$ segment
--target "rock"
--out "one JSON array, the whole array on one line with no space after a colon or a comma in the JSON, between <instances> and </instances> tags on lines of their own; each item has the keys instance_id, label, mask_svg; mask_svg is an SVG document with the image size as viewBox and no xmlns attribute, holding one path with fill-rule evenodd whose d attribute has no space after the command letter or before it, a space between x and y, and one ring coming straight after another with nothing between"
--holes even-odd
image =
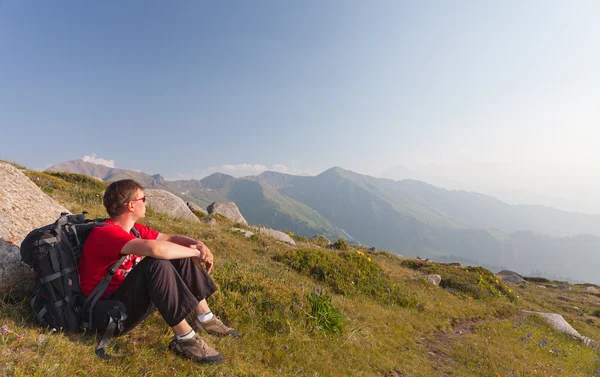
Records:
<instances>
[{"instance_id":1,"label":"rock","mask_svg":"<svg viewBox=\"0 0 600 377\"><path fill-rule=\"evenodd\" d=\"M191 211L183 200L175 195L167 191L159 189L145 189L144 192L147 198L148 207L149 206L155 211L159 213L165 214L176 219L198 222L200 221Z\"/></svg>"},{"instance_id":2,"label":"rock","mask_svg":"<svg viewBox=\"0 0 600 377\"><path fill-rule=\"evenodd\" d=\"M540 285L536 285L536 287L544 289L546 289L546 286Z\"/></svg>"},{"instance_id":3,"label":"rock","mask_svg":"<svg viewBox=\"0 0 600 377\"><path fill-rule=\"evenodd\" d=\"M588 292L593 292L591 293L598 292L598 289L593 286L590 286L586 288L587 293Z\"/></svg>"},{"instance_id":4,"label":"rock","mask_svg":"<svg viewBox=\"0 0 600 377\"><path fill-rule=\"evenodd\" d=\"M241 224L248 225L248 224L244 217L243 217L235 203L231 202L214 202L208 206L207 210L209 214L218 214L228 218L233 221Z\"/></svg>"},{"instance_id":5,"label":"rock","mask_svg":"<svg viewBox=\"0 0 600 377\"><path fill-rule=\"evenodd\" d=\"M188 208L192 211L199 211L203 213L206 213L206 211L201 207L195 203L193 202L187 201L186 204Z\"/></svg>"},{"instance_id":6,"label":"rock","mask_svg":"<svg viewBox=\"0 0 600 377\"><path fill-rule=\"evenodd\" d=\"M438 286L441 281L441 276L437 274L432 274L424 276L425 279L433 284L433 285Z\"/></svg>"},{"instance_id":7,"label":"rock","mask_svg":"<svg viewBox=\"0 0 600 377\"><path fill-rule=\"evenodd\" d=\"M378 253L380 252L376 247L372 247L368 249L369 252L374 253Z\"/></svg>"},{"instance_id":8,"label":"rock","mask_svg":"<svg viewBox=\"0 0 600 377\"><path fill-rule=\"evenodd\" d=\"M20 170L9 164L0 162L0 238L19 246L27 234L32 230L54 222L60 217L61 212L69 211L44 193Z\"/></svg>"},{"instance_id":9,"label":"rock","mask_svg":"<svg viewBox=\"0 0 600 377\"><path fill-rule=\"evenodd\" d=\"M556 289L562 290L566 290L570 291L571 289L571 287L567 285L560 285L553 287Z\"/></svg>"},{"instance_id":10,"label":"rock","mask_svg":"<svg viewBox=\"0 0 600 377\"><path fill-rule=\"evenodd\" d=\"M458 262L448 262L446 263L438 263L441 265L452 266L461 267L461 264Z\"/></svg>"},{"instance_id":11,"label":"rock","mask_svg":"<svg viewBox=\"0 0 600 377\"><path fill-rule=\"evenodd\" d=\"M61 212L69 211L44 193L20 170L9 164L0 162L0 293L0 297L9 294L26 295L32 292L34 287L33 272L29 267L21 262L19 246L30 231L54 222L60 217Z\"/></svg>"},{"instance_id":12,"label":"rock","mask_svg":"<svg viewBox=\"0 0 600 377\"><path fill-rule=\"evenodd\" d=\"M234 232L240 232L247 238L249 238L254 235L254 233L248 230L240 228L232 227L230 230Z\"/></svg>"},{"instance_id":13,"label":"rock","mask_svg":"<svg viewBox=\"0 0 600 377\"><path fill-rule=\"evenodd\" d=\"M326 237L322 235L315 235L317 236L310 237L307 241L312 244L315 244L321 247L327 247L327 246L332 244L330 240Z\"/></svg>"},{"instance_id":14,"label":"rock","mask_svg":"<svg viewBox=\"0 0 600 377\"><path fill-rule=\"evenodd\" d=\"M593 348L599 347L595 341L580 334L559 314L553 313L547 313L528 311L522 311L526 314L535 314L547 320L550 325L559 332L563 333L581 341L585 344Z\"/></svg>"},{"instance_id":15,"label":"rock","mask_svg":"<svg viewBox=\"0 0 600 377\"><path fill-rule=\"evenodd\" d=\"M0 295L2 297L8 294L28 294L34 291L35 285L35 279L32 269L21 261L20 248L13 244L0 240L0 260L3 260L0 264Z\"/></svg>"},{"instance_id":16,"label":"rock","mask_svg":"<svg viewBox=\"0 0 600 377\"><path fill-rule=\"evenodd\" d=\"M567 297L563 296L559 296L558 299L562 301L568 302L569 300Z\"/></svg>"},{"instance_id":17,"label":"rock","mask_svg":"<svg viewBox=\"0 0 600 377\"><path fill-rule=\"evenodd\" d=\"M527 281L517 275L498 275L501 280L506 283L516 283L514 284L523 283L527 283Z\"/></svg>"},{"instance_id":18,"label":"rock","mask_svg":"<svg viewBox=\"0 0 600 377\"><path fill-rule=\"evenodd\" d=\"M214 218L207 216L199 218L200 221L206 223L210 225L215 225L217 222L218 221Z\"/></svg>"},{"instance_id":19,"label":"rock","mask_svg":"<svg viewBox=\"0 0 600 377\"><path fill-rule=\"evenodd\" d=\"M503 270L499 272L495 275L501 276L505 276L514 275L521 277L521 275L513 271L507 270Z\"/></svg>"},{"instance_id":20,"label":"rock","mask_svg":"<svg viewBox=\"0 0 600 377\"><path fill-rule=\"evenodd\" d=\"M266 235L271 237L281 242L283 242L292 246L296 246L296 244L294 240L289 236L283 232L276 230L264 227L261 227L257 229L257 230L259 234Z\"/></svg>"}]
</instances>

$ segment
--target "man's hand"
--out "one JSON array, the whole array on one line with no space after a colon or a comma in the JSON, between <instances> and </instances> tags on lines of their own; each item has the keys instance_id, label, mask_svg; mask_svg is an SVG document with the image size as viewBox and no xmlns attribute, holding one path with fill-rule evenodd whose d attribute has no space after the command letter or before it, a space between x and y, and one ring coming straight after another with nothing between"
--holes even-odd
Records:
<instances>
[{"instance_id":1,"label":"man's hand","mask_svg":"<svg viewBox=\"0 0 600 377\"><path fill-rule=\"evenodd\" d=\"M198 241L196 244L190 245L190 248L196 249L200 251L198 258L195 259L201 268L203 264L209 274L212 270L214 265L213 262L213 257L212 253L208 247L202 242Z\"/></svg>"}]
</instances>

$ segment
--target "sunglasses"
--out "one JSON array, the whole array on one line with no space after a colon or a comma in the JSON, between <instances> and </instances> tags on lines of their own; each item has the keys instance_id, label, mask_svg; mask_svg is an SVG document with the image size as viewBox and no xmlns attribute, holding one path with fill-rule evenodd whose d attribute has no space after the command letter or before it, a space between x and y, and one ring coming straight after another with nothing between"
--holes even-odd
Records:
<instances>
[{"instance_id":1,"label":"sunglasses","mask_svg":"<svg viewBox=\"0 0 600 377\"><path fill-rule=\"evenodd\" d=\"M144 197L132 200L124 204L128 204L129 202L133 202L140 201L140 200L144 203L146 203L146 196L144 196Z\"/></svg>"}]
</instances>

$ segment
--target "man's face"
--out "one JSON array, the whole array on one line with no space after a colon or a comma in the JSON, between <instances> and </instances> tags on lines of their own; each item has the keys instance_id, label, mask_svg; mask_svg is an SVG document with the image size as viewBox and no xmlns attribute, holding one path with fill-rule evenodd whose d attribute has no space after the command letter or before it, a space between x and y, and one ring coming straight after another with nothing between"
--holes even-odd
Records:
<instances>
[{"instance_id":1,"label":"man's face","mask_svg":"<svg viewBox=\"0 0 600 377\"><path fill-rule=\"evenodd\" d=\"M135 196L135 199L130 202L133 207L132 215L137 219L140 219L145 217L146 207L144 190L138 189Z\"/></svg>"}]
</instances>

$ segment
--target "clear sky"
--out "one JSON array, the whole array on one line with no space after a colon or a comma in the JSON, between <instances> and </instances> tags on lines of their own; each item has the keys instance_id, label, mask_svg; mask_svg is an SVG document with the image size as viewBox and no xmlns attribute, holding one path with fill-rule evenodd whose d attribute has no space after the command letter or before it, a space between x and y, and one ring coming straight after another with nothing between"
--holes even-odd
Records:
<instances>
[{"instance_id":1,"label":"clear sky","mask_svg":"<svg viewBox=\"0 0 600 377\"><path fill-rule=\"evenodd\" d=\"M197 178L217 170L236 175L256 173L263 169L316 174L334 165L375 176L424 179L443 186L494 192L532 192L569 200L600 207L600 146L600 1L284 1L48 1L0 0L0 157L35 169L86 156L105 160L114 166L161 174L167 178Z\"/></svg>"}]
</instances>

